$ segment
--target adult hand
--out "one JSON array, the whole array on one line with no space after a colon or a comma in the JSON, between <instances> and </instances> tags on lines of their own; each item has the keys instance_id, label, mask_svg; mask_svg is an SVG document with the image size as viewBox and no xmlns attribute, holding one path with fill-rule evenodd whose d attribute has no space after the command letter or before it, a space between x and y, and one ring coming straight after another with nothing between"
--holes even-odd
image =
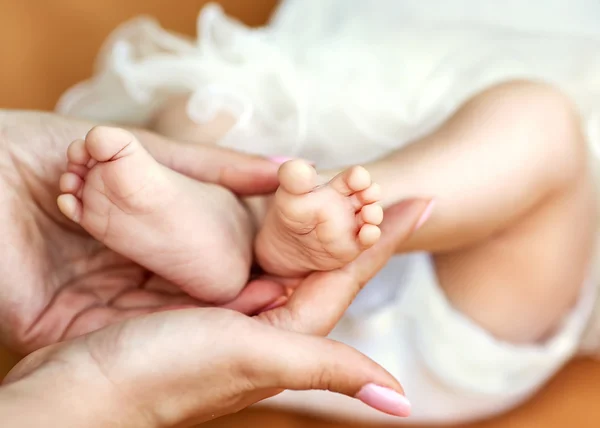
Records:
<instances>
[{"instance_id":1,"label":"adult hand","mask_svg":"<svg viewBox=\"0 0 600 428\"><path fill-rule=\"evenodd\" d=\"M65 155L67 146L73 139L82 138L93 124L43 113L0 111L0 234L4 246L0 264L0 340L15 350L25 353L55 342L73 337L131 317L172 307L199 304L173 287L170 293L162 280L139 266L107 249L61 215L56 206L59 177L66 166ZM208 146L177 143L145 131L133 131L158 160L173 169L197 179L223 185L240 194L272 192L277 186L277 165L264 159ZM281 288L275 284L250 285L229 307L247 313L253 313L266 306L282 294Z\"/></svg>"},{"instance_id":2,"label":"adult hand","mask_svg":"<svg viewBox=\"0 0 600 428\"><path fill-rule=\"evenodd\" d=\"M358 352L342 344L307 334L326 334L338 320L356 293L380 268L394 252L396 244L409 236L426 208L428 201L409 201L387 212L381 241L348 266L339 270L311 275L302 281L286 306L252 318L225 309L190 309L149 315L112 326L68 342L50 346L29 356L9 374L7 381L11 382L0 394L0 416L14 424L37 426L48 421L63 426L111 426L122 424L129 426L189 426L238 410L286 389L325 389L355 397L376 408L395 415L408 415L410 408L397 381L382 368Z\"/></svg>"},{"instance_id":3,"label":"adult hand","mask_svg":"<svg viewBox=\"0 0 600 428\"><path fill-rule=\"evenodd\" d=\"M432 200L420 199L413 199L398 203L385 210L385 219L381 227L383 236L376 245L363 253L353 262L339 269L326 272L315 272L302 279L263 278L254 282L279 284L294 290L289 298L280 298L280 306L259 314L259 318L272 325L285 330L324 336L329 334L342 317L356 296L362 289L384 266L395 253L398 247L409 238L416 229L424 224L431 212L428 208Z\"/></svg>"}]
</instances>

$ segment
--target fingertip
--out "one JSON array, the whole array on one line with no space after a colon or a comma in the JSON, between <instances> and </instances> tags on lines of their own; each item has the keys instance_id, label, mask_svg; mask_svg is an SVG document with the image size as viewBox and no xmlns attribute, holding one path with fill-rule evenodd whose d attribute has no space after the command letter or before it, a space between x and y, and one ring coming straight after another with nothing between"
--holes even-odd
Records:
<instances>
[{"instance_id":1,"label":"fingertip","mask_svg":"<svg viewBox=\"0 0 600 428\"><path fill-rule=\"evenodd\" d=\"M415 226L415 231L421 228L430 218L433 211L434 210L436 201L433 199L429 201L429 202L419 218L416 225Z\"/></svg>"},{"instance_id":2,"label":"fingertip","mask_svg":"<svg viewBox=\"0 0 600 428\"><path fill-rule=\"evenodd\" d=\"M264 312L278 308L285 305L289 299L287 296L282 296L278 298L261 310L261 312Z\"/></svg>"},{"instance_id":3,"label":"fingertip","mask_svg":"<svg viewBox=\"0 0 600 428\"><path fill-rule=\"evenodd\" d=\"M381 225L384 234L398 234L409 235L416 231L418 225L421 228L430 217L433 208L432 199L420 199L416 198L402 201L391 206L384 211L384 219Z\"/></svg>"},{"instance_id":4,"label":"fingertip","mask_svg":"<svg viewBox=\"0 0 600 428\"><path fill-rule=\"evenodd\" d=\"M373 383L369 383L362 387L355 397L357 399L369 406L377 410L393 416L404 417L408 417L411 412L411 403L406 397L393 389L377 385Z\"/></svg>"},{"instance_id":5,"label":"fingertip","mask_svg":"<svg viewBox=\"0 0 600 428\"><path fill-rule=\"evenodd\" d=\"M273 156L268 158L269 161L277 165L281 165L285 163L294 159L295 158L284 156Z\"/></svg>"}]
</instances>

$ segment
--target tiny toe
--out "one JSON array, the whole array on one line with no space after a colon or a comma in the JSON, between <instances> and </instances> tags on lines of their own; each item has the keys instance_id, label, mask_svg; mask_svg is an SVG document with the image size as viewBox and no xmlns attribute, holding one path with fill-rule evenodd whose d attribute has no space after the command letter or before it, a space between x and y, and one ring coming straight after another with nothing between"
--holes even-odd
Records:
<instances>
[{"instance_id":1,"label":"tiny toe","mask_svg":"<svg viewBox=\"0 0 600 428\"><path fill-rule=\"evenodd\" d=\"M90 169L85 165L79 165L72 163L69 162L67 166L67 172L73 173L77 175L82 178L85 178L88 173Z\"/></svg>"},{"instance_id":2,"label":"tiny toe","mask_svg":"<svg viewBox=\"0 0 600 428\"><path fill-rule=\"evenodd\" d=\"M381 235L381 231L379 227L371 224L364 224L361 228L358 234L358 240L363 248L368 248L374 245L379 239Z\"/></svg>"},{"instance_id":3,"label":"tiny toe","mask_svg":"<svg viewBox=\"0 0 600 428\"><path fill-rule=\"evenodd\" d=\"M347 179L348 187L355 192L362 191L366 189L370 186L372 182L370 174L364 167L360 166L356 166L351 169Z\"/></svg>"},{"instance_id":4,"label":"tiny toe","mask_svg":"<svg viewBox=\"0 0 600 428\"><path fill-rule=\"evenodd\" d=\"M86 147L91 157L101 162L106 162L126 156L136 149L139 143L133 134L123 129L104 126L96 126L87 134L85 142Z\"/></svg>"},{"instance_id":5,"label":"tiny toe","mask_svg":"<svg viewBox=\"0 0 600 428\"><path fill-rule=\"evenodd\" d=\"M67 173L62 174L59 180L59 188L62 193L69 193L76 194L81 189L83 182L82 178L78 175L70 172L65 172Z\"/></svg>"},{"instance_id":6,"label":"tiny toe","mask_svg":"<svg viewBox=\"0 0 600 428\"><path fill-rule=\"evenodd\" d=\"M279 170L279 175L280 187L291 194L299 195L307 193L313 190L317 184L317 174L315 169L311 165L304 161L300 160L293 160L283 164Z\"/></svg>"},{"instance_id":7,"label":"tiny toe","mask_svg":"<svg viewBox=\"0 0 600 428\"><path fill-rule=\"evenodd\" d=\"M380 205L376 204L371 204L363 207L360 213L362 220L366 224L378 225L382 223L384 215L383 209Z\"/></svg>"},{"instance_id":8,"label":"tiny toe","mask_svg":"<svg viewBox=\"0 0 600 428\"><path fill-rule=\"evenodd\" d=\"M344 171L337 175L329 182L329 186L344 196L348 196L356 192L361 191L369 187L371 183L371 178L369 173L363 166L355 166Z\"/></svg>"},{"instance_id":9,"label":"tiny toe","mask_svg":"<svg viewBox=\"0 0 600 428\"><path fill-rule=\"evenodd\" d=\"M82 220L81 219L83 208L81 201L77 199L74 195L70 194L63 194L58 197L57 202L59 209L66 217L75 222L78 223Z\"/></svg>"},{"instance_id":10,"label":"tiny toe","mask_svg":"<svg viewBox=\"0 0 600 428\"><path fill-rule=\"evenodd\" d=\"M356 195L361 202L365 205L380 201L382 197L382 193L381 188L378 183L372 183L371 185L362 191L356 193Z\"/></svg>"},{"instance_id":11,"label":"tiny toe","mask_svg":"<svg viewBox=\"0 0 600 428\"><path fill-rule=\"evenodd\" d=\"M375 203L380 201L382 196L381 191L381 187L376 183L374 183L366 189L358 192L350 196L350 200L354 208L357 212L361 210L363 206Z\"/></svg>"},{"instance_id":12,"label":"tiny toe","mask_svg":"<svg viewBox=\"0 0 600 428\"><path fill-rule=\"evenodd\" d=\"M79 139L72 142L69 146L67 150L67 157L69 162L75 165L86 165L91 158L90 154L86 148L85 140Z\"/></svg>"}]
</instances>

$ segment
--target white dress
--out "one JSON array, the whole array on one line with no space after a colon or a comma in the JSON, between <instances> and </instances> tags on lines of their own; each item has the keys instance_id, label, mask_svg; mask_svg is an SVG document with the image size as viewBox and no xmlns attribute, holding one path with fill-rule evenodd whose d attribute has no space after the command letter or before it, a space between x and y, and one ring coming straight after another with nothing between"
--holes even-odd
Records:
<instances>
[{"instance_id":1,"label":"white dress","mask_svg":"<svg viewBox=\"0 0 600 428\"><path fill-rule=\"evenodd\" d=\"M141 18L124 24L112 34L102 50L94 77L67 91L56 108L61 113L95 120L144 125L167 97L177 93L192 93L187 114L200 124L224 110L237 117L236 123L219 144L264 155L296 156L315 161L320 168L336 167L370 161L432 130L468 98L490 85L513 78L543 80L559 85L580 106L591 150L596 156L600 145L600 3L596 0L506 0L502 3L482 0L284 0L266 27L252 30L224 15L218 6L205 6L198 19L198 38L193 40L163 31L153 19ZM500 342L451 307L440 290L428 254L414 254L394 258L367 287L331 336L364 351L401 380L413 405L413 416L408 422L456 422L487 416L509 409L535 392L573 355L592 346L600 322L594 321L597 286L596 275L591 274L579 302L554 336L541 344L518 346ZM343 396L314 392L285 392L270 403L346 419L397 422Z\"/></svg>"}]
</instances>

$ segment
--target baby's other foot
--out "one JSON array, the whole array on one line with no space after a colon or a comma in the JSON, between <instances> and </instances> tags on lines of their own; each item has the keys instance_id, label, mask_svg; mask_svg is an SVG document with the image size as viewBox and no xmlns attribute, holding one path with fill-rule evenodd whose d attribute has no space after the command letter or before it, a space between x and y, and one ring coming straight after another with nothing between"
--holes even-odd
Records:
<instances>
[{"instance_id":1,"label":"baby's other foot","mask_svg":"<svg viewBox=\"0 0 600 428\"><path fill-rule=\"evenodd\" d=\"M283 164L279 172L280 185L255 244L257 261L264 270L272 274L284 276L297 276L313 271L327 271L341 267L355 259L360 253L375 244L381 235L378 225L383 221L383 208L376 203L380 198L380 190L378 185L372 183L370 175L367 170L360 166L355 166L344 171L324 185L317 185L318 176L314 168L304 161L295 160Z\"/></svg>"},{"instance_id":2,"label":"baby's other foot","mask_svg":"<svg viewBox=\"0 0 600 428\"><path fill-rule=\"evenodd\" d=\"M67 172L61 175L58 205L63 214L80 225L94 237L111 249L173 282L194 297L211 302L231 301L246 284L251 258L251 227L245 227L241 219L247 214L233 194L221 187L194 181L163 166L153 159L132 134L122 129L103 127L96 127L89 132L85 140L76 140L69 147Z\"/></svg>"}]
</instances>

